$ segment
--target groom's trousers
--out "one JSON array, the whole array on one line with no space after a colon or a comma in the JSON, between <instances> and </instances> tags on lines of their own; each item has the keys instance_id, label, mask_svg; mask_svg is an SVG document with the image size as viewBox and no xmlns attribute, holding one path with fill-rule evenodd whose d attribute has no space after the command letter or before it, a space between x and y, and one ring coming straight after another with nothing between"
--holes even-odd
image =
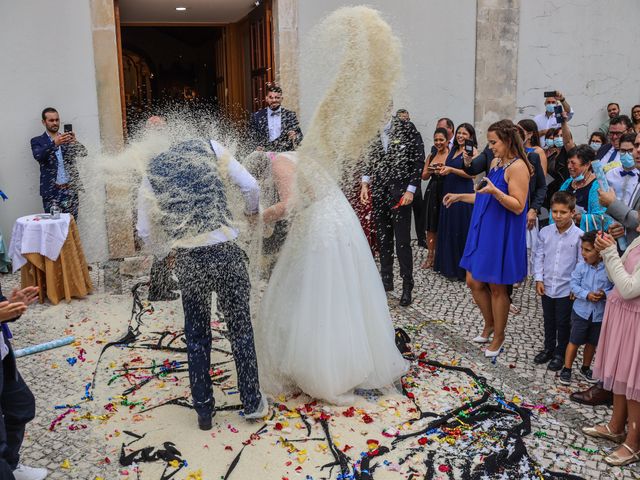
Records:
<instances>
[{"instance_id":1,"label":"groom's trousers","mask_svg":"<svg viewBox=\"0 0 640 480\"><path fill-rule=\"evenodd\" d=\"M373 212L379 244L379 253L382 281L386 284L393 284L394 240L395 238L395 251L398 258L400 273L403 283L403 287L413 288L413 261L411 245L411 219L412 209L411 205L392 208L390 196L385 194L378 194L375 190L372 197L373 207Z\"/></svg>"},{"instance_id":2,"label":"groom's trousers","mask_svg":"<svg viewBox=\"0 0 640 480\"><path fill-rule=\"evenodd\" d=\"M218 305L222 312L226 323L232 352L236 365L239 394L245 411L252 412L257 410L261 397L259 389L258 370L249 306L250 284L246 266L246 255L235 243L226 242L213 245L187 249L176 249L176 273L182 294L182 299L185 321L185 334L187 345L190 384L194 406L199 416L207 417L213 414L215 403L210 375L212 338L211 325L211 297L214 290L218 297Z\"/></svg>"}]
</instances>

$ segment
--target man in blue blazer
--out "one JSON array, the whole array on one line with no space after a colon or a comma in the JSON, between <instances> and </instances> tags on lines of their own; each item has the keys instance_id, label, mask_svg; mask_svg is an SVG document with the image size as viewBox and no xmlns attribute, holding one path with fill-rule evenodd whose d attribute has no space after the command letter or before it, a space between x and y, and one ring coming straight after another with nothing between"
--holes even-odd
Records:
<instances>
[{"instance_id":1,"label":"man in blue blazer","mask_svg":"<svg viewBox=\"0 0 640 480\"><path fill-rule=\"evenodd\" d=\"M55 203L63 213L70 213L77 219L78 213L78 191L81 187L76 161L78 157L87 156L87 149L76 140L75 134L71 131L59 133L60 123L59 113L53 108L49 107L42 111L42 123L45 127L46 131L41 135L31 139L31 146L33 157L40 165L40 192L43 202L44 211L49 212Z\"/></svg>"},{"instance_id":2,"label":"man in blue blazer","mask_svg":"<svg viewBox=\"0 0 640 480\"><path fill-rule=\"evenodd\" d=\"M302 140L303 136L296 113L281 106L282 96L282 89L274 84L268 84L265 100L268 106L252 114L250 122L251 139L254 150L277 152L291 151L295 150Z\"/></svg>"}]
</instances>

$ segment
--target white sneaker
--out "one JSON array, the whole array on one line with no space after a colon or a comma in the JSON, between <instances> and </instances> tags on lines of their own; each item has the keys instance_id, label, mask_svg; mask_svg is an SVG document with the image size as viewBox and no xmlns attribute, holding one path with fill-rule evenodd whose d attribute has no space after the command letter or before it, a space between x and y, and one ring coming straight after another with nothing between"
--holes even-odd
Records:
<instances>
[{"instance_id":1,"label":"white sneaker","mask_svg":"<svg viewBox=\"0 0 640 480\"><path fill-rule=\"evenodd\" d=\"M269 404L266 396L261 391L261 399L258 407L256 411L252 413L244 413L244 418L247 420L257 420L261 419L267 415L269 411Z\"/></svg>"},{"instance_id":2,"label":"white sneaker","mask_svg":"<svg viewBox=\"0 0 640 480\"><path fill-rule=\"evenodd\" d=\"M13 474L16 480L44 480L48 475L48 470L44 468L37 468L31 467L21 464L20 463L13 472Z\"/></svg>"}]
</instances>

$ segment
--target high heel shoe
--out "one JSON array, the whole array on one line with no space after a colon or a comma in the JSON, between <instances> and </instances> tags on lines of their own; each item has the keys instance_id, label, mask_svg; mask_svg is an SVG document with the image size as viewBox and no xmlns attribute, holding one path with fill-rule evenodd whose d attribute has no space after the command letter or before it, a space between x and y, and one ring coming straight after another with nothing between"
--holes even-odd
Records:
<instances>
[{"instance_id":1,"label":"high heel shoe","mask_svg":"<svg viewBox=\"0 0 640 480\"><path fill-rule=\"evenodd\" d=\"M494 358L498 356L502 351L503 350L504 342L500 346L496 351L491 351L493 350L486 349L484 353L486 358Z\"/></svg>"},{"instance_id":2,"label":"high heel shoe","mask_svg":"<svg viewBox=\"0 0 640 480\"><path fill-rule=\"evenodd\" d=\"M484 337L480 335L479 335L472 339L472 342L481 344L485 344L490 342L490 338L488 337Z\"/></svg>"},{"instance_id":3,"label":"high heel shoe","mask_svg":"<svg viewBox=\"0 0 640 480\"><path fill-rule=\"evenodd\" d=\"M490 338L493 333L493 331L490 331L486 337L479 335L472 339L472 342L481 344L485 344L490 342Z\"/></svg>"}]
</instances>

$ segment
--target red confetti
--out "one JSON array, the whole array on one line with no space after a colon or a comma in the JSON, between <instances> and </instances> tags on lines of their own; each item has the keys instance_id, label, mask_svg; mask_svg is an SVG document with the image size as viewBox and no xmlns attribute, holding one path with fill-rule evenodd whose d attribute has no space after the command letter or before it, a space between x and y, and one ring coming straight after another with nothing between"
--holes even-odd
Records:
<instances>
[{"instance_id":1,"label":"red confetti","mask_svg":"<svg viewBox=\"0 0 640 480\"><path fill-rule=\"evenodd\" d=\"M233 450L232 446L225 446L225 450L232 451L233 451Z\"/></svg>"},{"instance_id":2,"label":"red confetti","mask_svg":"<svg viewBox=\"0 0 640 480\"><path fill-rule=\"evenodd\" d=\"M346 417L353 417L355 413L355 409L354 407L350 407L341 414Z\"/></svg>"},{"instance_id":3,"label":"red confetti","mask_svg":"<svg viewBox=\"0 0 640 480\"><path fill-rule=\"evenodd\" d=\"M451 471L451 467L447 466L449 465L440 464L438 468L439 471L445 473Z\"/></svg>"},{"instance_id":4,"label":"red confetti","mask_svg":"<svg viewBox=\"0 0 640 480\"><path fill-rule=\"evenodd\" d=\"M418 443L421 445L426 445L428 443L428 439L426 437L422 437L418 439Z\"/></svg>"},{"instance_id":5,"label":"red confetti","mask_svg":"<svg viewBox=\"0 0 640 480\"><path fill-rule=\"evenodd\" d=\"M283 429L283 425L281 423L277 422L274 426L274 429L278 431L281 431Z\"/></svg>"},{"instance_id":6,"label":"red confetti","mask_svg":"<svg viewBox=\"0 0 640 480\"><path fill-rule=\"evenodd\" d=\"M353 447L347 444L346 446L341 450L345 453L351 449L353 448Z\"/></svg>"},{"instance_id":7,"label":"red confetti","mask_svg":"<svg viewBox=\"0 0 640 480\"><path fill-rule=\"evenodd\" d=\"M371 418L368 414L364 414L362 417L363 422L367 424L369 424L373 422L373 418Z\"/></svg>"}]
</instances>

